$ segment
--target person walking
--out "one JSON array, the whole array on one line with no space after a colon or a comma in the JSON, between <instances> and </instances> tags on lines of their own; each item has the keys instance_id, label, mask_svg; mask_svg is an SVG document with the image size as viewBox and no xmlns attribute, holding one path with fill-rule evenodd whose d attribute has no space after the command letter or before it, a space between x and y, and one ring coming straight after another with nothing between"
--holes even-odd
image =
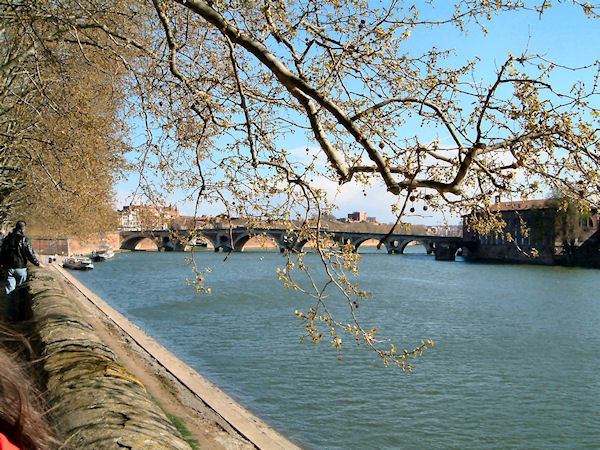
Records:
<instances>
[{"instance_id":1,"label":"person walking","mask_svg":"<svg viewBox=\"0 0 600 450\"><path fill-rule=\"evenodd\" d=\"M19 318L20 302L16 295L15 288L25 282L27 277L27 261L37 266L41 265L36 257L28 237L24 235L26 228L26 223L18 220L12 232L7 235L4 239L0 251L0 262L4 270L5 282L5 289L7 296L7 313L9 321L15 321Z\"/></svg>"}]
</instances>

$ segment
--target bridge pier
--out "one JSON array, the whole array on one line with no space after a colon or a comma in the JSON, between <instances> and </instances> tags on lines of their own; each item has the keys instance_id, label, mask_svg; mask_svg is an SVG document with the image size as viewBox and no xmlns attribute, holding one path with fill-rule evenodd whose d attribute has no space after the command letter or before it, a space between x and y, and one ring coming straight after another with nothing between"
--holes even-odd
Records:
<instances>
[{"instance_id":1,"label":"bridge pier","mask_svg":"<svg viewBox=\"0 0 600 450\"><path fill-rule=\"evenodd\" d=\"M161 242L157 243L158 251L184 251L185 249L184 244L179 240L175 240L168 236L163 236Z\"/></svg>"},{"instance_id":2,"label":"bridge pier","mask_svg":"<svg viewBox=\"0 0 600 450\"><path fill-rule=\"evenodd\" d=\"M428 242L426 246L426 251L427 255L430 255L435 253L435 247L433 242Z\"/></svg>"},{"instance_id":3,"label":"bridge pier","mask_svg":"<svg viewBox=\"0 0 600 450\"><path fill-rule=\"evenodd\" d=\"M383 242L387 250L388 254L402 254L406 245L411 241L395 239L391 238Z\"/></svg>"},{"instance_id":4,"label":"bridge pier","mask_svg":"<svg viewBox=\"0 0 600 450\"><path fill-rule=\"evenodd\" d=\"M352 247L352 251L356 253L358 249L356 245L353 241L353 239L345 235L338 236L335 240L341 249L349 245L353 246Z\"/></svg>"},{"instance_id":5,"label":"bridge pier","mask_svg":"<svg viewBox=\"0 0 600 450\"><path fill-rule=\"evenodd\" d=\"M299 241L297 235L286 232L276 233L278 232L271 232L266 235L270 237L278 244L280 253L285 253L289 252L298 253L302 251L302 249L307 242L306 240Z\"/></svg>"},{"instance_id":6,"label":"bridge pier","mask_svg":"<svg viewBox=\"0 0 600 450\"><path fill-rule=\"evenodd\" d=\"M434 250L435 254L435 260L444 261L455 261L456 253L459 247L454 243L451 242L447 243L437 243Z\"/></svg>"}]
</instances>

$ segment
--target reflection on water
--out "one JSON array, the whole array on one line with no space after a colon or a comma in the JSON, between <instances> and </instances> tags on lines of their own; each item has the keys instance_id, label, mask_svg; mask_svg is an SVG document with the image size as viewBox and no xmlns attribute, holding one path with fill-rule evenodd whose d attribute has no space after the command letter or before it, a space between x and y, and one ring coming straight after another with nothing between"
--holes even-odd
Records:
<instances>
[{"instance_id":1,"label":"reflection on water","mask_svg":"<svg viewBox=\"0 0 600 450\"><path fill-rule=\"evenodd\" d=\"M197 295L184 281L192 275L182 253L129 253L117 255L114 261L96 264L96 270L75 276L177 355L277 429L307 448L423 448L478 447L578 448L600 446L600 296L600 272L586 269L437 262L418 245L407 250L421 254L389 255L372 247L362 249L360 283L374 292L375 299L359 309L364 326L378 326L380 335L388 337L402 347L410 348L424 339L434 339L436 346L417 361L413 375L391 368L385 369L372 353L356 346L346 337L341 362L327 341L318 345L298 343L303 329L293 313L311 306L305 297L283 288L276 279L275 269L284 265L282 256L274 252L252 252L231 255L225 262L222 254L197 253L199 267L212 266L208 279L213 295Z\"/></svg>"}]
</instances>

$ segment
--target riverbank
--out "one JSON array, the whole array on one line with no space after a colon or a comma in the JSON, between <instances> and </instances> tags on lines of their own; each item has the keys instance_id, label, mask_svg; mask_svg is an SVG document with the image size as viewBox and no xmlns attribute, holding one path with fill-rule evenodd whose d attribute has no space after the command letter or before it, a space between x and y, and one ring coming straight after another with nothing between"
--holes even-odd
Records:
<instances>
[{"instance_id":1,"label":"riverbank","mask_svg":"<svg viewBox=\"0 0 600 450\"><path fill-rule=\"evenodd\" d=\"M158 404L170 419L178 423L180 429L186 429L189 434L186 439L199 448L230 449L263 448L292 448L292 444L257 418L246 411L221 391L175 357L75 279L66 271L57 265L49 265L44 268L32 271L30 287L34 294L40 290L39 284L56 282L65 296L79 311L83 319L117 358L116 359L139 385L143 386L154 403ZM34 301L34 321L53 313L54 307L45 300L36 306ZM72 331L77 335L80 331L76 325ZM73 319L73 323L80 324L80 319ZM49 290L42 285L41 291ZM62 382L60 376L56 382Z\"/></svg>"}]
</instances>

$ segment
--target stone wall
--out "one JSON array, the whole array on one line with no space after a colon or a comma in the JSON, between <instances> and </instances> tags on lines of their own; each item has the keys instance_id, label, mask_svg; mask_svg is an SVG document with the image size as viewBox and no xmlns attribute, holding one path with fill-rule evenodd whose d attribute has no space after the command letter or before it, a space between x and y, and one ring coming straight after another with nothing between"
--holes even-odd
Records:
<instances>
[{"instance_id":1,"label":"stone wall","mask_svg":"<svg viewBox=\"0 0 600 450\"><path fill-rule=\"evenodd\" d=\"M41 363L46 382L47 398L53 421L65 448L99 448L190 449L187 444L162 411L148 396L144 386L121 366L112 350L103 343L72 300L67 297L54 273L45 268L33 268L30 273L29 289L32 317L39 340Z\"/></svg>"},{"instance_id":2,"label":"stone wall","mask_svg":"<svg viewBox=\"0 0 600 450\"><path fill-rule=\"evenodd\" d=\"M120 246L120 237L118 232L112 232L98 235L85 241L77 239L69 239L69 254L73 255L76 254L90 254L94 250L98 249L99 245L106 244L111 245L114 249L118 249Z\"/></svg>"},{"instance_id":3,"label":"stone wall","mask_svg":"<svg viewBox=\"0 0 600 450\"><path fill-rule=\"evenodd\" d=\"M36 254L41 255L68 255L69 251L69 244L67 239L52 239L32 238L31 240L32 246Z\"/></svg>"},{"instance_id":4,"label":"stone wall","mask_svg":"<svg viewBox=\"0 0 600 450\"><path fill-rule=\"evenodd\" d=\"M111 245L115 249L120 248L120 237L118 232L111 232L97 235L85 241L77 239L57 239L31 238L32 246L36 253L42 255L68 255L89 254L94 250L98 249L100 245L105 244Z\"/></svg>"}]
</instances>

